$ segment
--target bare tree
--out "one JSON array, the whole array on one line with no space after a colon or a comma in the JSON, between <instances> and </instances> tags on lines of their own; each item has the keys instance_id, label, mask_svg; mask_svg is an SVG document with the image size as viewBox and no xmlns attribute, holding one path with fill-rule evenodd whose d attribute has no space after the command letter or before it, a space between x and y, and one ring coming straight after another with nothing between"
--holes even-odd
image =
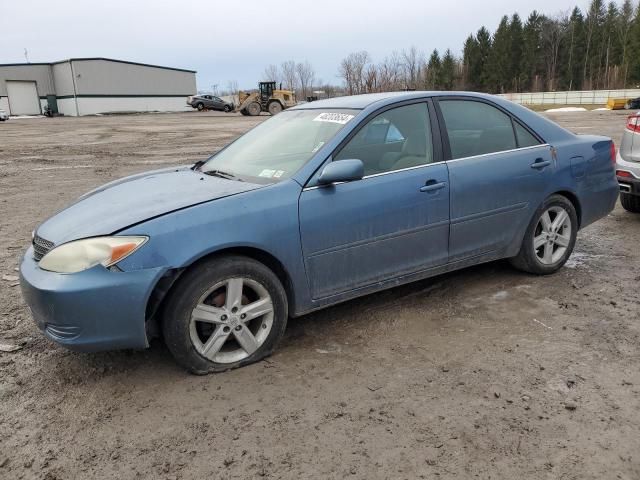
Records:
<instances>
[{"instance_id":1,"label":"bare tree","mask_svg":"<svg viewBox=\"0 0 640 480\"><path fill-rule=\"evenodd\" d=\"M295 90L297 85L297 79L296 64L294 60L289 60L282 63L280 69L282 76L282 80L284 83L286 89L291 90Z\"/></svg>"},{"instance_id":2,"label":"bare tree","mask_svg":"<svg viewBox=\"0 0 640 480\"><path fill-rule=\"evenodd\" d=\"M402 62L398 53L395 50L390 56L386 57L383 61L378 64L378 83L380 91L390 91L402 89Z\"/></svg>"},{"instance_id":3,"label":"bare tree","mask_svg":"<svg viewBox=\"0 0 640 480\"><path fill-rule=\"evenodd\" d=\"M282 80L280 70L277 65L273 64L269 64L265 69L262 76L263 81L272 81L279 82Z\"/></svg>"},{"instance_id":4,"label":"bare tree","mask_svg":"<svg viewBox=\"0 0 640 480\"><path fill-rule=\"evenodd\" d=\"M568 31L569 23L568 14L564 12L550 18L544 18L541 28L541 36L545 50L544 55L547 72L548 89L554 92L556 85L556 76L560 46L564 38Z\"/></svg>"},{"instance_id":5,"label":"bare tree","mask_svg":"<svg viewBox=\"0 0 640 480\"><path fill-rule=\"evenodd\" d=\"M344 81L349 95L363 93L364 89L364 76L363 76L365 68L370 62L370 57L367 51L361 51L352 53L342 60L339 69L339 75Z\"/></svg>"},{"instance_id":6,"label":"bare tree","mask_svg":"<svg viewBox=\"0 0 640 480\"><path fill-rule=\"evenodd\" d=\"M301 62L296 65L296 71L298 79L302 97L306 99L307 96L312 87L315 76L315 72L312 66L306 59L304 63Z\"/></svg>"},{"instance_id":7,"label":"bare tree","mask_svg":"<svg viewBox=\"0 0 640 480\"><path fill-rule=\"evenodd\" d=\"M419 78L424 62L424 56L414 45L407 50L403 50L401 55L402 59L402 67L404 71L405 88L416 89L419 82Z\"/></svg>"},{"instance_id":8,"label":"bare tree","mask_svg":"<svg viewBox=\"0 0 640 480\"><path fill-rule=\"evenodd\" d=\"M239 102L238 97L238 93L239 89L238 82L237 80L231 80L227 82L227 95L228 95L232 96L234 104L238 104Z\"/></svg>"}]
</instances>

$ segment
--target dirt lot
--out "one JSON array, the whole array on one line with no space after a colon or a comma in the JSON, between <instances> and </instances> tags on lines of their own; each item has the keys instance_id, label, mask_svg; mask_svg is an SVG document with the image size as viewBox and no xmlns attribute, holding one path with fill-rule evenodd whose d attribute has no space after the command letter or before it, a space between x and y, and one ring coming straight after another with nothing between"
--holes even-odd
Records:
<instances>
[{"instance_id":1,"label":"dirt lot","mask_svg":"<svg viewBox=\"0 0 640 480\"><path fill-rule=\"evenodd\" d=\"M0 353L0 478L86 479L91 478L358 478L639 479L640 471L640 218L617 208L609 217L579 233L577 249L566 268L552 277L540 278L518 273L501 261L369 296L291 322L282 346L269 360L224 374L194 377L177 368L160 340L147 351L130 351L88 355L69 352L44 339L33 324L12 276L37 224L82 193L111 179L158 166L197 161L261 120L232 115L192 113L102 117L12 120L0 125L0 275L0 339L24 347L14 353ZM553 118L576 132L606 134L619 141L625 118L624 112L559 113Z\"/></svg>"}]
</instances>

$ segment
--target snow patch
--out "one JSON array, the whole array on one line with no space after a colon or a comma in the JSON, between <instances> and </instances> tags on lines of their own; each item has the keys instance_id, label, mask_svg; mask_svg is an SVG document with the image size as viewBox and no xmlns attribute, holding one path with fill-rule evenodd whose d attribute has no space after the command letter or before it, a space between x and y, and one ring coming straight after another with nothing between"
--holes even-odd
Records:
<instances>
[{"instance_id":1,"label":"snow patch","mask_svg":"<svg viewBox=\"0 0 640 480\"><path fill-rule=\"evenodd\" d=\"M580 107L564 107L560 108L555 108L546 110L547 113L553 113L572 112L586 112L587 110L586 108Z\"/></svg>"}]
</instances>

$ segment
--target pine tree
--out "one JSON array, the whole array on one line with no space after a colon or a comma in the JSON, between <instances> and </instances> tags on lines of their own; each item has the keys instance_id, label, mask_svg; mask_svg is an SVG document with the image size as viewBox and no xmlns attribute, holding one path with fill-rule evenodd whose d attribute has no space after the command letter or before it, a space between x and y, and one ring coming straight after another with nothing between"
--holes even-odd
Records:
<instances>
[{"instance_id":1,"label":"pine tree","mask_svg":"<svg viewBox=\"0 0 640 480\"><path fill-rule=\"evenodd\" d=\"M538 78L541 71L541 27L543 18L534 10L529 16L523 30L523 42L521 66L521 70L523 78L521 84L524 90L531 91L535 91L539 90L541 83Z\"/></svg>"},{"instance_id":2,"label":"pine tree","mask_svg":"<svg viewBox=\"0 0 640 480\"><path fill-rule=\"evenodd\" d=\"M441 76L441 62L439 54L436 48L432 53L429 59L427 66L427 70L426 79L427 89L432 90L437 90L441 89L442 85Z\"/></svg>"},{"instance_id":3,"label":"pine tree","mask_svg":"<svg viewBox=\"0 0 640 480\"><path fill-rule=\"evenodd\" d=\"M582 88L597 88L600 79L603 51L603 27L605 12L602 0L592 0L590 4L585 24L585 53L583 75L583 84Z\"/></svg>"},{"instance_id":4,"label":"pine tree","mask_svg":"<svg viewBox=\"0 0 640 480\"><path fill-rule=\"evenodd\" d=\"M456 80L456 61L450 50L451 49L447 49L441 63L441 78L442 86L444 90L452 90Z\"/></svg>"},{"instance_id":5,"label":"pine tree","mask_svg":"<svg viewBox=\"0 0 640 480\"><path fill-rule=\"evenodd\" d=\"M479 60L479 46L476 38L471 34L465 41L463 49L463 74L464 88L471 90L480 90L479 81L482 70L482 65Z\"/></svg>"},{"instance_id":6,"label":"pine tree","mask_svg":"<svg viewBox=\"0 0 640 480\"><path fill-rule=\"evenodd\" d=\"M491 73L488 60L491 53L492 45L491 36L488 30L483 26L477 31L476 38L478 45L478 58L477 60L480 66L480 70L477 82L478 82L478 90L481 91L488 92L490 87L490 81Z\"/></svg>"},{"instance_id":7,"label":"pine tree","mask_svg":"<svg viewBox=\"0 0 640 480\"><path fill-rule=\"evenodd\" d=\"M488 61L489 71L489 87L491 92L498 93L504 93L506 88L509 84L511 76L511 44L509 20L507 16L503 16L493 37L492 46Z\"/></svg>"},{"instance_id":8,"label":"pine tree","mask_svg":"<svg viewBox=\"0 0 640 480\"><path fill-rule=\"evenodd\" d=\"M633 6L631 0L624 0L616 23L616 29L619 43L621 50L621 57L620 59L622 71L622 84L623 88L626 88L629 70L629 52L634 51L632 43L634 20L634 15ZM637 48L635 52L638 52Z\"/></svg>"},{"instance_id":9,"label":"pine tree","mask_svg":"<svg viewBox=\"0 0 640 480\"><path fill-rule=\"evenodd\" d=\"M631 28L629 42L629 52L636 52L629 54L629 79L632 85L640 89L640 55L637 53L640 52L640 2L636 8L635 17Z\"/></svg>"},{"instance_id":10,"label":"pine tree","mask_svg":"<svg viewBox=\"0 0 640 480\"><path fill-rule=\"evenodd\" d=\"M573 90L581 88L582 71L582 65L584 60L585 48L584 18L582 13L577 6L573 10L569 19L567 35L560 52L560 57L559 88L569 90Z\"/></svg>"},{"instance_id":11,"label":"pine tree","mask_svg":"<svg viewBox=\"0 0 640 480\"><path fill-rule=\"evenodd\" d=\"M523 27L522 22L518 14L514 13L511 19L510 26L510 35L511 45L509 62L510 60L510 76L509 80L511 87L511 91L520 92L521 68L521 64L520 66L523 44Z\"/></svg>"}]
</instances>

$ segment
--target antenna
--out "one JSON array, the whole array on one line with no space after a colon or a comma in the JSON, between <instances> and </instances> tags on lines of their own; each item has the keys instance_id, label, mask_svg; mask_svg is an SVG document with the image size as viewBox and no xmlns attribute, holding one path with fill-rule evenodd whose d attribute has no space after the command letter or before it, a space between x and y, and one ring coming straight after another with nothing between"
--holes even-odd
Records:
<instances>
[{"instance_id":1,"label":"antenna","mask_svg":"<svg viewBox=\"0 0 640 480\"><path fill-rule=\"evenodd\" d=\"M24 48L24 56L26 60L27 63L30 63L28 56L28 52L27 48Z\"/></svg>"}]
</instances>

